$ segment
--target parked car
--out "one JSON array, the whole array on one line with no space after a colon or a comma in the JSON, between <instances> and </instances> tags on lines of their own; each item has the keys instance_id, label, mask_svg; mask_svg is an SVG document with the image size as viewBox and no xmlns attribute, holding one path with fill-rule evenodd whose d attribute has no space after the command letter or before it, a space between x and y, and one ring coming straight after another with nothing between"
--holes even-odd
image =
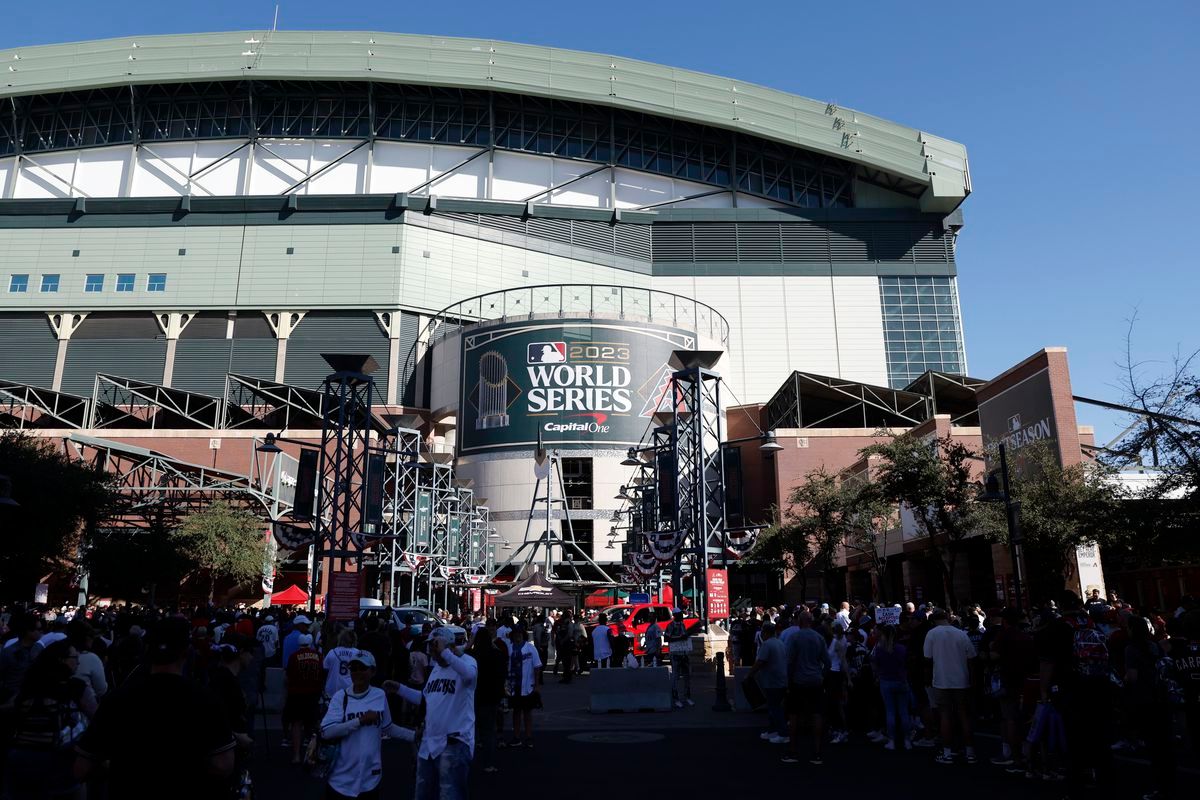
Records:
<instances>
[{"instance_id":1,"label":"parked car","mask_svg":"<svg viewBox=\"0 0 1200 800\"><path fill-rule=\"evenodd\" d=\"M662 656L668 653L665 635L666 628L671 620L672 607L668 604L656 603L646 604L618 604L602 609L608 621L608 626L613 635L617 634L616 616L619 616L624 622L626 630L633 635L633 654L638 657L645 655L645 632L651 619L656 620L663 633ZM699 633L700 619L695 616L685 616L683 620L685 626L690 634ZM588 629L589 637L595 627L594 623Z\"/></svg>"},{"instance_id":2,"label":"parked car","mask_svg":"<svg viewBox=\"0 0 1200 800\"><path fill-rule=\"evenodd\" d=\"M423 626L426 622L435 628L442 625L441 621L432 613L428 609L416 606L405 606L394 608L385 605L382 601L372 598L360 598L360 618L364 619L369 616L380 616L391 621L393 625L399 629L411 626Z\"/></svg>"}]
</instances>

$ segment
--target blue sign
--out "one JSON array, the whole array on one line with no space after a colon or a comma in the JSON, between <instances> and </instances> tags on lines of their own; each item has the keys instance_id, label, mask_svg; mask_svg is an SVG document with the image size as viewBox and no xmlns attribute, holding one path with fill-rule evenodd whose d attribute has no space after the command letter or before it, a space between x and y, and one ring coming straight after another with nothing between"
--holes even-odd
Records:
<instances>
[{"instance_id":1,"label":"blue sign","mask_svg":"<svg viewBox=\"0 0 1200 800\"><path fill-rule=\"evenodd\" d=\"M650 601L650 595L647 593L631 593L628 599L628 603L632 605L641 604L648 604Z\"/></svg>"}]
</instances>

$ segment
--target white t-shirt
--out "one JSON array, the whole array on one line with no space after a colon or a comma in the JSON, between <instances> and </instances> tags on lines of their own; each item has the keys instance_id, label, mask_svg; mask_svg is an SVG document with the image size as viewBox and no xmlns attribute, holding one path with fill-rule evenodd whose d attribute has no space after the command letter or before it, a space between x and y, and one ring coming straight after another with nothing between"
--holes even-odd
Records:
<instances>
[{"instance_id":1,"label":"white t-shirt","mask_svg":"<svg viewBox=\"0 0 1200 800\"><path fill-rule=\"evenodd\" d=\"M354 797L374 789L381 781L381 736L384 731L395 738L413 741L413 731L392 724L385 692L377 687L369 687L365 693L357 696L341 689L332 697L321 726L322 736L340 741L340 748L328 779L329 784L338 794ZM379 724L362 726L357 720L366 712L374 710L379 714ZM343 717L343 699L345 703Z\"/></svg>"},{"instance_id":2,"label":"white t-shirt","mask_svg":"<svg viewBox=\"0 0 1200 800\"><path fill-rule=\"evenodd\" d=\"M838 611L833 622L844 630L848 630L850 626L850 613L848 609L843 609Z\"/></svg>"},{"instance_id":3,"label":"white t-shirt","mask_svg":"<svg viewBox=\"0 0 1200 800\"><path fill-rule=\"evenodd\" d=\"M349 669L349 664L352 658L359 652L356 648L338 647L330 651L326 656L323 662L323 668L328 672L324 689L325 696L331 697L338 691L344 689L348 690L351 686L351 679Z\"/></svg>"},{"instance_id":4,"label":"white t-shirt","mask_svg":"<svg viewBox=\"0 0 1200 800\"><path fill-rule=\"evenodd\" d=\"M846 641L844 637L840 638L836 637L828 644L827 651L830 661L830 672L840 672L844 671L847 647Z\"/></svg>"},{"instance_id":5,"label":"white t-shirt","mask_svg":"<svg viewBox=\"0 0 1200 800\"><path fill-rule=\"evenodd\" d=\"M521 666L520 687L519 696L527 696L533 693L535 671L543 666L536 648L532 643L528 641L522 644L521 653L522 662ZM510 673L511 671L511 645L508 649L509 655Z\"/></svg>"},{"instance_id":6,"label":"white t-shirt","mask_svg":"<svg viewBox=\"0 0 1200 800\"><path fill-rule=\"evenodd\" d=\"M444 653L448 666L442 666L431 658L432 670L422 692L402 686L399 693L408 702L419 705L423 697L426 709L424 732L418 754L419 758L428 759L437 758L446 748L448 739L452 737L467 744L473 757L475 722L474 696L477 679L477 663L471 655L458 656L447 649Z\"/></svg>"},{"instance_id":7,"label":"white t-shirt","mask_svg":"<svg viewBox=\"0 0 1200 800\"><path fill-rule=\"evenodd\" d=\"M279 643L279 635L277 627L272 623L266 623L258 631L256 635L257 640L262 644L265 658L272 658L277 650Z\"/></svg>"},{"instance_id":8,"label":"white t-shirt","mask_svg":"<svg viewBox=\"0 0 1200 800\"><path fill-rule=\"evenodd\" d=\"M599 660L612 657L612 652L608 638L611 629L606 625L597 625L592 633L593 645L593 654L595 659Z\"/></svg>"},{"instance_id":9,"label":"white t-shirt","mask_svg":"<svg viewBox=\"0 0 1200 800\"><path fill-rule=\"evenodd\" d=\"M977 655L974 647L965 633L949 624L938 624L927 633L924 643L923 656L933 660L933 689L962 689L971 688L968 661Z\"/></svg>"}]
</instances>

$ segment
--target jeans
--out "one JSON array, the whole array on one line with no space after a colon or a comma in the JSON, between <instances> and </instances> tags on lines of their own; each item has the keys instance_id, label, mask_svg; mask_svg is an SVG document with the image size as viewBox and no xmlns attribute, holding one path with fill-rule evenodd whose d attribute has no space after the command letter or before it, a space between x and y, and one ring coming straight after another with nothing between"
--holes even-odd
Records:
<instances>
[{"instance_id":1,"label":"jeans","mask_svg":"<svg viewBox=\"0 0 1200 800\"><path fill-rule=\"evenodd\" d=\"M415 800L466 800L469 796L468 782L471 753L466 743L458 741L450 741L443 752L436 758L418 758L415 787Z\"/></svg>"},{"instance_id":2,"label":"jeans","mask_svg":"<svg viewBox=\"0 0 1200 800\"><path fill-rule=\"evenodd\" d=\"M789 732L784 709L784 705L786 694L786 688L761 688L766 701L769 723L769 731L779 736L789 736Z\"/></svg>"},{"instance_id":3,"label":"jeans","mask_svg":"<svg viewBox=\"0 0 1200 800\"><path fill-rule=\"evenodd\" d=\"M905 681L895 681L879 680L879 686L885 709L887 726L885 731L898 748L903 746L906 737L911 728L909 709L910 696L908 686Z\"/></svg>"},{"instance_id":4,"label":"jeans","mask_svg":"<svg viewBox=\"0 0 1200 800\"><path fill-rule=\"evenodd\" d=\"M680 697L678 690L678 686L681 676L684 684L685 697L691 699L691 693L690 657L685 655L671 655L670 659L671 663L672 683L672 698L679 701Z\"/></svg>"}]
</instances>

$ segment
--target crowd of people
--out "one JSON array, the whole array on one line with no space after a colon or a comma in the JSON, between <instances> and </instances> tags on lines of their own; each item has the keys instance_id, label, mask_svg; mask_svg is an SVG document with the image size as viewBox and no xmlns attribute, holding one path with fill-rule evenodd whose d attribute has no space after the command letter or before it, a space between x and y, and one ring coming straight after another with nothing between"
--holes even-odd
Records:
<instances>
[{"instance_id":1,"label":"crowd of people","mask_svg":"<svg viewBox=\"0 0 1200 800\"><path fill-rule=\"evenodd\" d=\"M1107 600L1094 591L1086 602L1069 592L1027 614L1015 608L984 609L976 604L954 611L925 604L891 607L843 602L836 612L827 603L746 611L730 621L730 661L747 666L768 710L769 726L760 738L784 748L783 763L824 764L824 748L856 740L872 742L888 750L932 750L934 764L977 764L982 758L974 737L980 721L998 722L1001 744L986 760L996 768L1031 780L1064 781L1068 797L1084 797L1084 786L1113 787L1113 755L1121 750L1138 751L1150 760L1152 781L1144 796L1149 800L1172 796L1176 786L1176 721L1184 722L1193 752L1200 757L1200 606L1189 596L1171 613L1138 612L1118 598Z\"/></svg>"},{"instance_id":2,"label":"crowd of people","mask_svg":"<svg viewBox=\"0 0 1200 800\"><path fill-rule=\"evenodd\" d=\"M590 670L670 664L675 708L691 706L690 633L678 608L669 622L639 629L642 647L619 610L594 618L570 611L476 614L405 626L387 610L347 622L283 610L11 609L0 614L0 733L4 748L1 798L245 798L253 793L255 738L269 666L284 674L283 732L289 760L324 781L328 799L379 797L385 739L413 741L417 756L414 793L417 798L466 798L471 765L489 774L500 769L498 750L535 747L535 720L547 672L567 683ZM1200 607L1189 597L1171 612L1137 611L1119 599L1066 595L1030 611L973 605L954 611L932 605L824 604L743 610L727 622L729 663L749 667L750 685L761 691L769 725L760 738L780 747L783 763L822 765L826 749L858 741L894 751L926 751L935 765L984 763L1030 780L1064 781L1068 796L1082 797L1088 781L1112 786L1113 757L1121 750L1142 752L1152 764L1146 798L1170 797L1176 788L1176 720L1185 720L1190 745L1200 756ZM982 723L1001 734L998 747L977 750L976 731Z\"/></svg>"}]
</instances>

